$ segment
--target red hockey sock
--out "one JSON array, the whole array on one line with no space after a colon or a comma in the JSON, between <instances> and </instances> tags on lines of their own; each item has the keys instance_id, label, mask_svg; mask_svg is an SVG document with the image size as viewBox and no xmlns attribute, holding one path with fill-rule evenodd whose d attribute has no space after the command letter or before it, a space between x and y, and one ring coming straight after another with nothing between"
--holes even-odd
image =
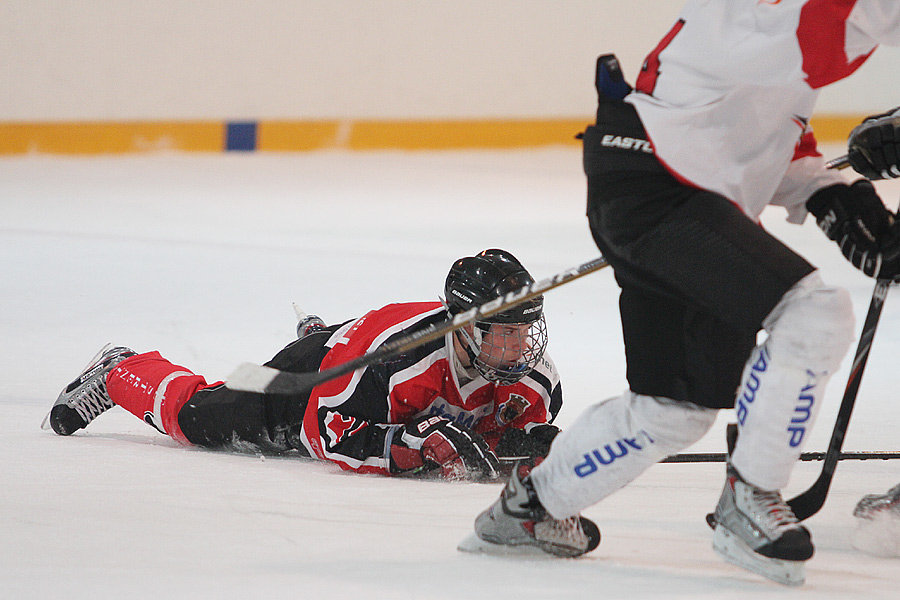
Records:
<instances>
[{"instance_id":1,"label":"red hockey sock","mask_svg":"<svg viewBox=\"0 0 900 600\"><path fill-rule=\"evenodd\" d=\"M118 405L179 442L189 444L178 424L178 414L181 409L197 391L209 386L204 378L183 367L175 365L164 358L157 352L149 352L128 358L115 367L107 377L107 389L111 399Z\"/></svg>"}]
</instances>

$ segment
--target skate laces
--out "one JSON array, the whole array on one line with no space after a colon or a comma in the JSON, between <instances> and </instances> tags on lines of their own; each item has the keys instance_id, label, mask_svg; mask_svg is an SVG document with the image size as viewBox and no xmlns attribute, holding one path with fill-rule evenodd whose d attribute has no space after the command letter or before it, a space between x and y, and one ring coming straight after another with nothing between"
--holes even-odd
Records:
<instances>
[{"instance_id":1,"label":"skate laces","mask_svg":"<svg viewBox=\"0 0 900 600\"><path fill-rule=\"evenodd\" d=\"M783 499L779 491L767 491L751 486L753 500L759 506L761 514L766 518L770 527L776 531L794 527L799 521L789 506Z\"/></svg>"},{"instance_id":2,"label":"skate laces","mask_svg":"<svg viewBox=\"0 0 900 600\"><path fill-rule=\"evenodd\" d=\"M89 423L99 415L115 405L109 396L103 378L90 383L82 390L71 398L67 403L71 407L83 418L86 424Z\"/></svg>"},{"instance_id":3,"label":"skate laces","mask_svg":"<svg viewBox=\"0 0 900 600\"><path fill-rule=\"evenodd\" d=\"M587 537L582 528L579 516L575 516L563 519L555 519L544 508L539 499L530 478L530 472L534 465L529 461L518 464L513 477L519 481L519 488L528 500L519 503L520 514L520 518L526 519L522 524L537 541L559 547L564 547L584 551L588 544Z\"/></svg>"},{"instance_id":4,"label":"skate laces","mask_svg":"<svg viewBox=\"0 0 900 600\"><path fill-rule=\"evenodd\" d=\"M540 541L573 548L584 549L587 545L587 537L583 530L578 516L574 516L568 518L559 520L550 518L534 523L534 538Z\"/></svg>"}]
</instances>

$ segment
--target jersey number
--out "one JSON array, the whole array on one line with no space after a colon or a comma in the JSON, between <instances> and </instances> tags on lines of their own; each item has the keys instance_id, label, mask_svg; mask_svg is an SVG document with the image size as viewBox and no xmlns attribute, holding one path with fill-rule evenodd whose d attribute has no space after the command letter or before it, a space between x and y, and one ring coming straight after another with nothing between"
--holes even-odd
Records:
<instances>
[{"instance_id":1,"label":"jersey number","mask_svg":"<svg viewBox=\"0 0 900 600\"><path fill-rule=\"evenodd\" d=\"M660 72L659 54L671 43L674 38L681 30L686 22L680 18L678 21L660 42L654 50L648 55L643 64L636 83L636 89L644 94L652 95L655 89Z\"/></svg>"}]
</instances>

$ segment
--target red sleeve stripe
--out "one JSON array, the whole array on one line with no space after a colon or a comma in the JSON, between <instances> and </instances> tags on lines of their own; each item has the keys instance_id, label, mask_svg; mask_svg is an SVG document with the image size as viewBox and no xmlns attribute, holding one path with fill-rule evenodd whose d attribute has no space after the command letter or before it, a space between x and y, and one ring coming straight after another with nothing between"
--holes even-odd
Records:
<instances>
[{"instance_id":1,"label":"red sleeve stripe","mask_svg":"<svg viewBox=\"0 0 900 600\"><path fill-rule=\"evenodd\" d=\"M871 54L874 49L852 61L848 59L846 52L846 21L858 0L810 0L802 7L797 32L797 38L802 55L802 68L810 88L817 89L846 77L855 71Z\"/></svg>"},{"instance_id":2,"label":"red sleeve stripe","mask_svg":"<svg viewBox=\"0 0 900 600\"><path fill-rule=\"evenodd\" d=\"M802 136L795 150L792 160L797 160L806 157L822 157L821 153L817 150L817 143L813 133L811 130L807 130Z\"/></svg>"}]
</instances>

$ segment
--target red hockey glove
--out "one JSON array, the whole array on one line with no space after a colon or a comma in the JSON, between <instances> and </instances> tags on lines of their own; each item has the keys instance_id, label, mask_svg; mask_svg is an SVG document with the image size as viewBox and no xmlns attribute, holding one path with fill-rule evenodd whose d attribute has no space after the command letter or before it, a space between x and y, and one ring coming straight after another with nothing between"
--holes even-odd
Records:
<instances>
[{"instance_id":1,"label":"red hockey glove","mask_svg":"<svg viewBox=\"0 0 900 600\"><path fill-rule=\"evenodd\" d=\"M900 274L900 236L892 214L884 205L870 182L866 180L858 180L851 185L837 184L819 190L806 203L807 209L815 216L820 227L829 238L837 242L848 261L868 276L896 280Z\"/></svg>"},{"instance_id":2,"label":"red hockey glove","mask_svg":"<svg viewBox=\"0 0 900 600\"><path fill-rule=\"evenodd\" d=\"M869 117L852 131L848 140L848 158L851 165L857 172L869 179L875 180L900 177L900 106L886 113Z\"/></svg>"},{"instance_id":3,"label":"red hockey glove","mask_svg":"<svg viewBox=\"0 0 900 600\"><path fill-rule=\"evenodd\" d=\"M391 472L415 474L426 473L440 468L441 476L449 479L488 480L496 479L500 476L498 459L479 435L442 417L420 417L405 425L401 431L395 434L391 449Z\"/></svg>"}]
</instances>

